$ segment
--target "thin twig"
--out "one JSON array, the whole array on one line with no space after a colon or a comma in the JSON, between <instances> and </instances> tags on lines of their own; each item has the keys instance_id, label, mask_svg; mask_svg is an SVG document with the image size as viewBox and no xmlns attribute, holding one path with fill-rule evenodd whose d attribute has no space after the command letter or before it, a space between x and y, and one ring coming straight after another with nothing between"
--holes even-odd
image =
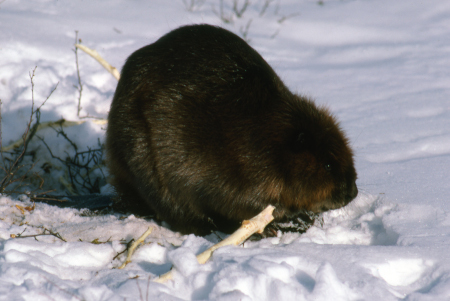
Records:
<instances>
[{"instance_id":1,"label":"thin twig","mask_svg":"<svg viewBox=\"0 0 450 301\"><path fill-rule=\"evenodd\" d=\"M23 136L23 149L21 154L18 158L18 162L21 162L26 151L29 143L35 134L38 128L40 121L40 110L42 107L51 96L58 86L59 82L55 86L47 97L35 111L34 108L34 81L35 71L37 67L35 67L30 75L31 86L32 102L30 118L24 135ZM36 115L36 121L32 128L31 126L33 119L33 115Z\"/></svg>"},{"instance_id":2,"label":"thin twig","mask_svg":"<svg viewBox=\"0 0 450 301\"><path fill-rule=\"evenodd\" d=\"M32 235L22 235L26 229L21 233L17 234L11 234L10 237L13 238L23 238L34 237L36 240L36 237L41 236L53 236L65 242L67 242L58 232L54 232L46 228L45 227L43 233Z\"/></svg>"},{"instance_id":3,"label":"thin twig","mask_svg":"<svg viewBox=\"0 0 450 301\"><path fill-rule=\"evenodd\" d=\"M151 277L149 274L147 283L146 296L146 300L150 300L148 299L149 295L149 289Z\"/></svg>"},{"instance_id":4,"label":"thin twig","mask_svg":"<svg viewBox=\"0 0 450 301\"><path fill-rule=\"evenodd\" d=\"M195 7L197 7L199 8L204 4L205 0L190 0L190 4L188 0L183 0L183 2L185 6L186 9L191 12L195 10Z\"/></svg>"},{"instance_id":5,"label":"thin twig","mask_svg":"<svg viewBox=\"0 0 450 301\"><path fill-rule=\"evenodd\" d=\"M139 290L140 300L144 300L143 298L142 291L140 287L138 278L137 277L135 278L138 289Z\"/></svg>"},{"instance_id":6,"label":"thin twig","mask_svg":"<svg viewBox=\"0 0 450 301\"><path fill-rule=\"evenodd\" d=\"M23 193L18 189L30 184L33 178L38 178L42 181L37 189L31 192L26 193L31 196L31 198L35 198L39 194L35 194L36 191L42 188L44 180L36 173L33 174L34 177L30 177L29 174L36 164L30 164L28 168L24 173L22 169L27 165L21 163L27 153L28 145L39 127L40 119L40 110L56 89L58 84L54 88L40 106L35 109L34 88L34 81L35 73L37 66L29 73L31 85L31 100L32 100L30 117L26 125L26 128L22 136L21 141L22 149L17 151L13 152L10 158L5 159L3 153L6 149L2 147L0 150L2 160L0 168L5 174L0 183L0 193L12 194L15 193ZM12 190L6 190L6 188L14 183ZM32 128L33 118L34 114L36 117L36 121ZM24 184L26 180L29 184Z\"/></svg>"},{"instance_id":7,"label":"thin twig","mask_svg":"<svg viewBox=\"0 0 450 301\"><path fill-rule=\"evenodd\" d=\"M252 22L252 19L250 19L247 23L245 27L240 26L240 31L245 41L248 43L250 42L250 38L249 40L248 35L249 28Z\"/></svg>"},{"instance_id":8,"label":"thin twig","mask_svg":"<svg viewBox=\"0 0 450 301\"><path fill-rule=\"evenodd\" d=\"M78 57L78 49L76 46L74 52L75 53L76 65L77 74L78 82L78 86L75 86L79 93L78 101L77 116L80 117L80 112L82 108L81 105L81 100L82 96L83 86L81 82L80 72L79 68ZM75 45L78 45L76 44L81 43L81 40L78 40L78 31L75 31L76 34L75 39Z\"/></svg>"},{"instance_id":9,"label":"thin twig","mask_svg":"<svg viewBox=\"0 0 450 301\"><path fill-rule=\"evenodd\" d=\"M38 137L46 147L53 159L56 159L62 163L67 167L71 185L69 188L63 183L72 193L78 194L80 189L84 189L91 193L96 193L100 192L100 178L96 176L94 181L90 178L93 172L98 169L102 175L104 179L107 179L101 167L103 154L103 146L99 143L99 148L95 149L88 148L88 151L78 151L78 147L67 136L62 130L62 128L59 130L54 129L57 133L62 135L71 144L75 151L75 155L69 155L66 151L67 157L63 159L53 154L52 151L43 138Z\"/></svg>"},{"instance_id":10,"label":"thin twig","mask_svg":"<svg viewBox=\"0 0 450 301\"><path fill-rule=\"evenodd\" d=\"M219 7L219 13L216 11L214 6L212 6L212 9L215 14L225 23L227 24L232 22L232 15L231 15L228 17L225 16L224 11L223 4L223 0L220 0Z\"/></svg>"},{"instance_id":11,"label":"thin twig","mask_svg":"<svg viewBox=\"0 0 450 301\"><path fill-rule=\"evenodd\" d=\"M273 0L266 0L260 12L259 16L262 17L265 13L271 2L275 1Z\"/></svg>"},{"instance_id":12,"label":"thin twig","mask_svg":"<svg viewBox=\"0 0 450 301\"><path fill-rule=\"evenodd\" d=\"M2 102L0 98L0 151L2 162L3 164L4 160L3 155L2 138Z\"/></svg>"},{"instance_id":13,"label":"thin twig","mask_svg":"<svg viewBox=\"0 0 450 301\"><path fill-rule=\"evenodd\" d=\"M60 135L64 137L71 145L74 149L76 151L78 151L78 147L68 136L64 131L61 125L60 124L60 128L58 130L52 127L52 129L56 131L58 137Z\"/></svg>"},{"instance_id":14,"label":"thin twig","mask_svg":"<svg viewBox=\"0 0 450 301\"><path fill-rule=\"evenodd\" d=\"M291 14L284 16L277 20L277 22L281 24L282 23L288 19L294 17L298 16L301 14L299 13L295 13Z\"/></svg>"},{"instance_id":15,"label":"thin twig","mask_svg":"<svg viewBox=\"0 0 450 301\"><path fill-rule=\"evenodd\" d=\"M272 39L273 39L279 34L280 30L281 29L277 29L270 37Z\"/></svg>"},{"instance_id":16,"label":"thin twig","mask_svg":"<svg viewBox=\"0 0 450 301\"><path fill-rule=\"evenodd\" d=\"M245 0L245 1L241 9L238 9L238 0L234 0L233 3L233 10L238 18L241 18L244 13L248 7L250 3L250 1L249 0Z\"/></svg>"},{"instance_id":17,"label":"thin twig","mask_svg":"<svg viewBox=\"0 0 450 301\"><path fill-rule=\"evenodd\" d=\"M113 257L113 260L117 259L119 256L123 254L127 251L128 251L134 241L134 238L132 239L127 243L126 244L126 248L122 251L116 254L117 255Z\"/></svg>"}]
</instances>

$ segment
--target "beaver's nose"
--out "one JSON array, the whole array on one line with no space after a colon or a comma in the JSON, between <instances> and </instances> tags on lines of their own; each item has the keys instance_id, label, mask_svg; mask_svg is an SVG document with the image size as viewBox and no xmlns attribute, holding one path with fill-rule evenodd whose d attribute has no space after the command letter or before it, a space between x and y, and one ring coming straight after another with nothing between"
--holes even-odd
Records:
<instances>
[{"instance_id":1,"label":"beaver's nose","mask_svg":"<svg viewBox=\"0 0 450 301\"><path fill-rule=\"evenodd\" d=\"M354 182L350 185L347 196L349 201L353 200L357 195L358 194L358 190L356 184L356 182Z\"/></svg>"}]
</instances>

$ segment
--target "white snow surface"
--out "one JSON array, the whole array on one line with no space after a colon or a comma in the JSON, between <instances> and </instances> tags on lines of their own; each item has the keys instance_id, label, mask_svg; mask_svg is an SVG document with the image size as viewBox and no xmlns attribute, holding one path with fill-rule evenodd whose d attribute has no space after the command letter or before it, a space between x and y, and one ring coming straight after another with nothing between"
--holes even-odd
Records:
<instances>
[{"instance_id":1,"label":"white snow surface","mask_svg":"<svg viewBox=\"0 0 450 301\"><path fill-rule=\"evenodd\" d=\"M340 121L354 148L359 196L346 207L323 214L323 223L317 223L304 234L289 233L236 247L225 247L216 251L210 261L200 266L194 256L217 241L217 237L182 236L147 220L133 216L111 215L91 216L84 211L36 203L34 210L21 212L16 206L33 206L28 198L0 196L0 300L450 300L450 1L392 0L328 0L323 1L289 0L273 0L261 17L264 0L253 0L240 19L231 13L232 1L224 0L224 15L233 19L227 24L218 17L219 0L196 1L192 11L188 11L182 1L152 0L69 1L65 0L0 0L0 98L2 102L2 141L5 146L22 135L30 111L31 91L29 73L36 66L34 95L37 106L42 102L59 81L58 87L42 109L41 122L60 119L77 120L77 80L74 51L75 29L83 44L97 50L108 62L120 69L128 55L171 30L185 24L206 23L222 26L240 35L250 20L247 38L293 91L313 97L319 105L327 105ZM91 58L80 52L79 61L83 90L81 114L106 118L117 81ZM91 147L104 138L104 129L90 121L65 131L80 145ZM124 255L113 258L126 247L123 243L140 236L152 224L154 231L124 270L115 269L124 261ZM42 133L55 153L64 153L64 145L50 129ZM174 279L164 284L152 283L153 278L168 271L172 265L176 268ZM67 242L52 236L11 238L11 234L29 235L42 233L44 228L60 234ZM46 179L46 183L58 183L59 172L55 169ZM48 161L48 152L41 147L37 152L37 160Z\"/></svg>"}]
</instances>

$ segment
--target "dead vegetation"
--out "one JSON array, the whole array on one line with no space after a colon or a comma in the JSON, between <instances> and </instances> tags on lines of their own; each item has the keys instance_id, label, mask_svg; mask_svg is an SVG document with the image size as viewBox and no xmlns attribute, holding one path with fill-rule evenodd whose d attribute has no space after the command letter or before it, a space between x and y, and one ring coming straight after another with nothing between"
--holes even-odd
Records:
<instances>
[{"instance_id":1,"label":"dead vegetation","mask_svg":"<svg viewBox=\"0 0 450 301\"><path fill-rule=\"evenodd\" d=\"M26 194L33 201L47 198L42 196L47 194L51 191L43 191L44 180L37 172L33 171L36 163L25 163L24 159L28 156L34 157L34 151L29 151L28 147L31 140L35 135L40 123L40 110L56 89L58 85L58 83L43 102L35 109L34 88L34 79L37 66L30 72L31 92L31 110L29 119L26 125L26 128L22 136L22 144L10 151L4 151L2 144L1 111L1 100L0 103L0 154L1 158L0 167L0 193L9 195L18 194Z\"/></svg>"},{"instance_id":2,"label":"dead vegetation","mask_svg":"<svg viewBox=\"0 0 450 301\"><path fill-rule=\"evenodd\" d=\"M245 41L250 42L249 34L251 24L258 24L257 19L263 18L267 19L271 19L280 25L289 19L300 15L300 12L292 12L288 14L284 14L280 12L280 6L278 1L272 0L220 0L217 9L214 4L211 6L214 13L224 24L232 24L239 23L239 31L241 36ZM273 33L268 36L271 39L275 38L278 34L281 28L277 28ZM196 9L188 10L189 11L193 11ZM191 1L191 3L197 1Z\"/></svg>"},{"instance_id":3,"label":"dead vegetation","mask_svg":"<svg viewBox=\"0 0 450 301\"><path fill-rule=\"evenodd\" d=\"M31 86L31 110L26 126L21 138L9 145L3 147L2 142L1 113L1 99L0 103L0 194L16 196L23 194L27 196L33 201L55 200L56 197L49 194L59 188L64 187L64 191L59 191L58 194L78 195L99 193L101 185L106 184L106 177L103 171L104 162L103 147L99 140L95 147L82 150L71 140L63 128L69 126L79 125L85 121L67 121L63 119L57 121L41 123L41 109L57 88L58 84L53 88L45 100L37 108L34 93L35 86L34 81L36 74L37 66L29 74ZM69 145L68 149L62 157L54 154L50 146L37 132L47 128L54 129L57 137L61 137L64 143ZM65 170L65 175L59 178L60 184L57 188L45 183L45 177L52 176L51 171L55 166L59 169ZM81 101L82 89L81 80L79 76L78 59L76 54L78 80L79 86L75 86L79 92L78 105L78 116L81 109ZM37 157L38 150L43 146L48 152L53 162ZM35 141L30 149L31 140ZM41 144L35 143L40 140Z\"/></svg>"}]
</instances>

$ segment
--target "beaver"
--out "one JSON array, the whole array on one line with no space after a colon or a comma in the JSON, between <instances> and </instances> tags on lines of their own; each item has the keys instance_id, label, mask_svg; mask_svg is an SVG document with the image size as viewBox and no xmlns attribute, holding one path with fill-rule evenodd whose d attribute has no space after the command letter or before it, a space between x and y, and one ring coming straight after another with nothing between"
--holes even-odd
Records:
<instances>
[{"instance_id":1,"label":"beaver","mask_svg":"<svg viewBox=\"0 0 450 301\"><path fill-rule=\"evenodd\" d=\"M240 37L222 28L204 24L180 27L168 33L153 43L134 52L124 64L109 112L106 139L107 160L113 184L119 196L117 206L136 213L155 213L157 218L168 223L174 231L204 235L216 230L228 233L238 228L241 222L254 216L270 204L276 207L274 213L275 221L286 221L303 212L320 212L345 206L357 196L356 177L352 152L348 141L336 120L325 107L317 107L311 99L291 92L264 59Z\"/></svg>"}]
</instances>

